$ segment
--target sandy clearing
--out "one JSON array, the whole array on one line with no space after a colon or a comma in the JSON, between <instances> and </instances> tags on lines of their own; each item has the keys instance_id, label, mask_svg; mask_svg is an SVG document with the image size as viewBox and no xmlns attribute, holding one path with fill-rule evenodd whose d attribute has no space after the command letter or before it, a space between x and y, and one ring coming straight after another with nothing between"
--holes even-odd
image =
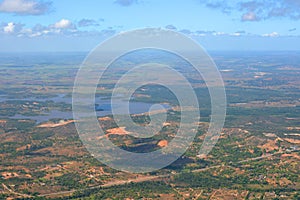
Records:
<instances>
[{"instance_id":1,"label":"sandy clearing","mask_svg":"<svg viewBox=\"0 0 300 200\"><path fill-rule=\"evenodd\" d=\"M258 148L264 149L268 152L275 150L278 150L279 148L276 143L278 141L274 140L268 140L265 144L257 146L260 147Z\"/></svg>"},{"instance_id":2,"label":"sandy clearing","mask_svg":"<svg viewBox=\"0 0 300 200\"><path fill-rule=\"evenodd\" d=\"M300 130L300 127L288 127L285 129L290 130Z\"/></svg>"},{"instance_id":3,"label":"sandy clearing","mask_svg":"<svg viewBox=\"0 0 300 200\"><path fill-rule=\"evenodd\" d=\"M102 118L98 118L98 120L103 121L109 121L113 119L109 117L100 117Z\"/></svg>"},{"instance_id":4,"label":"sandy clearing","mask_svg":"<svg viewBox=\"0 0 300 200\"><path fill-rule=\"evenodd\" d=\"M8 179L12 178L19 177L19 175L17 173L13 172L3 172L2 175L3 179Z\"/></svg>"},{"instance_id":5,"label":"sandy clearing","mask_svg":"<svg viewBox=\"0 0 300 200\"><path fill-rule=\"evenodd\" d=\"M118 128L114 128L106 130L108 133L107 135L106 133L106 136L111 135L126 135L130 133L124 129L127 127L120 127Z\"/></svg>"},{"instance_id":6,"label":"sandy clearing","mask_svg":"<svg viewBox=\"0 0 300 200\"><path fill-rule=\"evenodd\" d=\"M300 144L300 140L298 139L296 139L284 138L284 140L290 143L295 144Z\"/></svg>"},{"instance_id":7,"label":"sandy clearing","mask_svg":"<svg viewBox=\"0 0 300 200\"><path fill-rule=\"evenodd\" d=\"M295 153L291 153L293 154L283 154L280 156L284 158L287 157L292 157L297 159L300 160L300 156Z\"/></svg>"},{"instance_id":8,"label":"sandy clearing","mask_svg":"<svg viewBox=\"0 0 300 200\"><path fill-rule=\"evenodd\" d=\"M277 135L273 133L263 133L264 136L269 137L277 137Z\"/></svg>"},{"instance_id":9,"label":"sandy clearing","mask_svg":"<svg viewBox=\"0 0 300 200\"><path fill-rule=\"evenodd\" d=\"M66 125L72 123L76 121L74 120L70 120L64 121L66 120L62 120L58 123L56 123L50 122L39 125L36 127L43 128L53 128Z\"/></svg>"},{"instance_id":10,"label":"sandy clearing","mask_svg":"<svg viewBox=\"0 0 300 200\"><path fill-rule=\"evenodd\" d=\"M28 144L26 145L25 145L16 149L16 151L23 151L27 149L30 149L31 145L32 144Z\"/></svg>"}]
</instances>

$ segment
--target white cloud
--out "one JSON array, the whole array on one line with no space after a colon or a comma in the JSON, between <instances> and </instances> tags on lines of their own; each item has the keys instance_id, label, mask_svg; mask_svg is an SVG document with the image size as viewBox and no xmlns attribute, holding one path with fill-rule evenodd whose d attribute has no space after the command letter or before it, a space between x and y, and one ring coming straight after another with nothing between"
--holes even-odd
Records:
<instances>
[{"instance_id":1,"label":"white cloud","mask_svg":"<svg viewBox=\"0 0 300 200\"><path fill-rule=\"evenodd\" d=\"M55 28L60 29L65 29L74 28L74 27L73 23L69 20L65 19L61 19L61 20L55 23L54 26Z\"/></svg>"},{"instance_id":2,"label":"white cloud","mask_svg":"<svg viewBox=\"0 0 300 200\"><path fill-rule=\"evenodd\" d=\"M213 35L215 36L219 36L228 35L224 32L214 32Z\"/></svg>"},{"instance_id":3,"label":"white cloud","mask_svg":"<svg viewBox=\"0 0 300 200\"><path fill-rule=\"evenodd\" d=\"M46 25L37 24L32 27L28 27L24 28L24 24L9 22L11 23L4 23L0 24L0 29L1 31L1 28L3 33L7 33L14 34L20 37L22 36L27 37L37 37L47 35L74 35L78 32L79 32L75 25L70 20L64 19L62 19L57 22L56 23L45 26Z\"/></svg>"},{"instance_id":4,"label":"white cloud","mask_svg":"<svg viewBox=\"0 0 300 200\"><path fill-rule=\"evenodd\" d=\"M3 0L0 4L0 12L5 12L18 14L27 15L39 15L44 14L49 11L51 4L52 3L46 2L39 2L36 0Z\"/></svg>"},{"instance_id":5,"label":"white cloud","mask_svg":"<svg viewBox=\"0 0 300 200\"><path fill-rule=\"evenodd\" d=\"M236 32L229 35L234 36L238 37L241 36L241 33Z\"/></svg>"},{"instance_id":6,"label":"white cloud","mask_svg":"<svg viewBox=\"0 0 300 200\"><path fill-rule=\"evenodd\" d=\"M250 12L243 14L242 19L242 21L258 21L259 19L255 13L253 12Z\"/></svg>"},{"instance_id":7,"label":"white cloud","mask_svg":"<svg viewBox=\"0 0 300 200\"><path fill-rule=\"evenodd\" d=\"M15 29L15 24L13 22L9 22L6 26L3 27L3 31L6 33L13 33Z\"/></svg>"},{"instance_id":8,"label":"white cloud","mask_svg":"<svg viewBox=\"0 0 300 200\"><path fill-rule=\"evenodd\" d=\"M261 36L266 37L277 37L280 35L276 32L271 32L273 33L264 34Z\"/></svg>"},{"instance_id":9,"label":"white cloud","mask_svg":"<svg viewBox=\"0 0 300 200\"><path fill-rule=\"evenodd\" d=\"M37 37L42 35L42 33L40 32L36 32L38 33L33 33L28 36L30 37Z\"/></svg>"}]
</instances>

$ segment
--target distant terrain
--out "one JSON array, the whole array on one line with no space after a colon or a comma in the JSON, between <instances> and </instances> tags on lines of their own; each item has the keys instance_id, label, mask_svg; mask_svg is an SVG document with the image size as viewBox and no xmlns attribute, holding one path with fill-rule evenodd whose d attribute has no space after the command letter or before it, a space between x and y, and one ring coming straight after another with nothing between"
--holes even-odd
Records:
<instances>
[{"instance_id":1,"label":"distant terrain","mask_svg":"<svg viewBox=\"0 0 300 200\"><path fill-rule=\"evenodd\" d=\"M209 93L203 79L195 74L188 63L171 55L152 53L132 55L116 61L105 75L105 80L98 85L96 99L99 125L105 130L105 136L121 148L134 152L149 152L167 146L177 132L181 113L177 110L178 102L172 92L159 85L146 85L141 87L133 94L131 115L133 120L141 125L149 123L148 109L155 103L165 104L168 118L159 134L147 139L137 139L128 134L126 126L118 128L110 111L110 104L106 100L110 98L114 85L128 67L144 62L163 62L184 74L192 85L198 97L201 117L194 142L187 152L171 165L155 172L140 174L132 174L118 171L106 166L95 159L85 148L79 138L73 121L71 100L74 79L81 62L85 58L86 53L50 54L0 54L0 199L163 199L300 199L300 70L300 52L210 52L224 79L227 98L227 115L224 129L214 149L207 155L197 155L208 128L211 113ZM153 114L160 115L160 109Z\"/></svg>"}]
</instances>

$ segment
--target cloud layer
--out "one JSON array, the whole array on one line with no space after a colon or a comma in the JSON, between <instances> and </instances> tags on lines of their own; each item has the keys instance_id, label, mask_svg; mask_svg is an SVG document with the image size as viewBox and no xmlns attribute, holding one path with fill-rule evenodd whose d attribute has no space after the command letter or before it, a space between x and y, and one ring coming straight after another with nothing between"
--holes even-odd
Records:
<instances>
[{"instance_id":1,"label":"cloud layer","mask_svg":"<svg viewBox=\"0 0 300 200\"><path fill-rule=\"evenodd\" d=\"M42 2L35 0L3 0L0 4L0 12L12 13L22 15L41 15L46 13L50 10L51 4L51 2Z\"/></svg>"},{"instance_id":2,"label":"cloud layer","mask_svg":"<svg viewBox=\"0 0 300 200\"><path fill-rule=\"evenodd\" d=\"M138 0L116 0L114 3L118 4L122 6L130 6L134 4L137 4L138 2Z\"/></svg>"},{"instance_id":3,"label":"cloud layer","mask_svg":"<svg viewBox=\"0 0 300 200\"><path fill-rule=\"evenodd\" d=\"M81 27L95 26L99 26L100 25L98 21L92 19L88 19L84 18L85 19L81 19L78 23L78 26ZM98 20L102 22L105 20L103 19Z\"/></svg>"},{"instance_id":4,"label":"cloud layer","mask_svg":"<svg viewBox=\"0 0 300 200\"><path fill-rule=\"evenodd\" d=\"M241 21L257 21L266 20L274 18L288 18L294 20L300 20L300 0L242 0L238 2L236 1L213 0L203 1L205 0L200 0L200 3L204 4L208 8L221 10L223 12L229 14L233 12L239 12L241 16Z\"/></svg>"},{"instance_id":5,"label":"cloud layer","mask_svg":"<svg viewBox=\"0 0 300 200\"><path fill-rule=\"evenodd\" d=\"M13 35L19 37L37 37L58 35L78 37L79 36L91 36L100 35L111 36L117 32L122 31L111 27L105 28L100 29L100 27L96 20L88 19L81 19L77 24L68 19L64 18L52 24L46 25L37 24L30 28L25 27L25 25L20 23L9 22L0 24L0 34ZM291 35L282 35L275 31L267 33L261 34L250 33L243 30L238 30L231 33L213 30L199 30L195 31L187 29L179 29L175 26L171 24L164 26L165 30L166 29L178 31L191 37L245 37L243 36L252 37L272 37L293 36ZM95 29L85 29L86 26L93 26ZM296 31L296 28L286 30L290 32ZM298 37L298 35L292 35Z\"/></svg>"},{"instance_id":6,"label":"cloud layer","mask_svg":"<svg viewBox=\"0 0 300 200\"><path fill-rule=\"evenodd\" d=\"M77 24L68 19L64 18L52 24L46 25L37 24L32 27L27 27L23 24L11 22L8 22L0 24L0 35L7 35L21 37L27 37L31 38L36 37L45 37L58 35L65 36L70 36L74 37L83 36L96 36L94 35L110 36L116 33L117 30L110 28L102 28L100 31L97 24L94 24L98 21L94 20L89 20L83 19L78 22L82 27L77 26L75 25ZM98 29L92 30L85 30L83 27L88 26L86 25L93 26Z\"/></svg>"},{"instance_id":7,"label":"cloud layer","mask_svg":"<svg viewBox=\"0 0 300 200\"><path fill-rule=\"evenodd\" d=\"M299 20L300 18L300 1L298 0L252 0L254 1L249 1L241 3L240 4L240 10L247 13L253 13L256 15L256 19L259 20L265 20L271 18L289 18L295 20Z\"/></svg>"}]
</instances>

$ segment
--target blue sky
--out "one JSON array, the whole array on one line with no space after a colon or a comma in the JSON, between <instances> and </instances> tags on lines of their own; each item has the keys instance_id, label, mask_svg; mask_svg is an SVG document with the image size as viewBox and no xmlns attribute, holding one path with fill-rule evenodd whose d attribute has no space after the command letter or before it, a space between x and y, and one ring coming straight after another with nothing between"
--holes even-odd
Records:
<instances>
[{"instance_id":1,"label":"blue sky","mask_svg":"<svg viewBox=\"0 0 300 200\"><path fill-rule=\"evenodd\" d=\"M179 31L196 40L205 48L209 50L300 50L300 0L233 0L229 1L221 0L105 0L75 0L0 0L0 52L57 51L88 51L105 39L119 32L138 28L153 27L167 28Z\"/></svg>"}]
</instances>

